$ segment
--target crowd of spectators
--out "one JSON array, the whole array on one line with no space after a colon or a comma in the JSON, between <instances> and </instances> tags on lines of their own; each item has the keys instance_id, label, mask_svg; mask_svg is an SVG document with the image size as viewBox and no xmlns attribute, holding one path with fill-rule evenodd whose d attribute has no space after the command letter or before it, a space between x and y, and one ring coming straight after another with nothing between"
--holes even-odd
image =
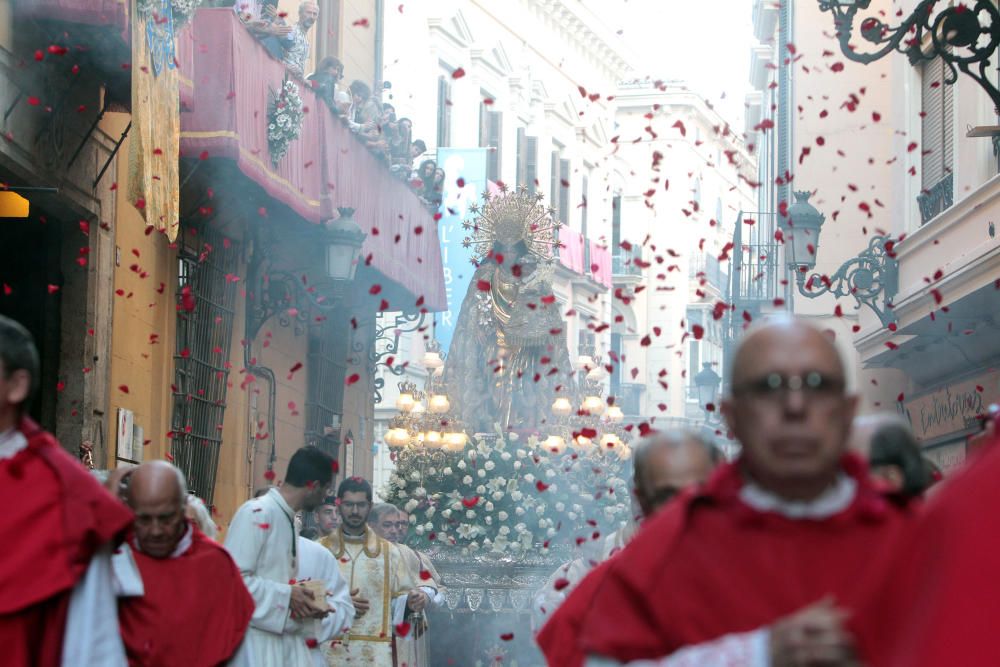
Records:
<instances>
[{"instance_id":1,"label":"crowd of spectators","mask_svg":"<svg viewBox=\"0 0 1000 667\"><path fill-rule=\"evenodd\" d=\"M380 94L391 88L387 82L376 93L362 80L354 80L347 86L343 86L344 66L336 57L326 56L320 60L314 72L306 77L304 73L310 50L308 32L318 19L319 9L315 2L307 0L299 6L298 22L291 26L276 8L276 0L236 0L234 10L250 31L276 60L283 61L289 72L310 84L318 97L377 156L385 162L393 175L409 184L433 213L440 207L444 173L433 160L423 160L415 171L413 162L427 152L426 142L413 138L413 123L409 117L398 118L393 105L380 99Z\"/></svg>"}]
</instances>

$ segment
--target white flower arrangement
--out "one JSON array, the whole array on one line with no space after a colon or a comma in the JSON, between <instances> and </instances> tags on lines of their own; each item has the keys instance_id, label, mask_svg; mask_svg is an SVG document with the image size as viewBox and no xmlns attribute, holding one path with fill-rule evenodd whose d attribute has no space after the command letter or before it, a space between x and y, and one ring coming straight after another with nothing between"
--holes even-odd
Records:
<instances>
[{"instance_id":1,"label":"white flower arrangement","mask_svg":"<svg viewBox=\"0 0 1000 667\"><path fill-rule=\"evenodd\" d=\"M631 463L599 451L584 453L572 449L557 455L543 450L534 436L519 439L499 433L495 436L477 436L466 450L460 453L447 452L443 460L430 467L417 455L399 457L395 474L391 474L385 499L410 510L412 522L423 530L414 532L412 546L418 548L433 543L440 546L452 546L467 556L482 551L507 554L547 553L551 544L575 544L578 539L592 540L592 534L608 535L629 520L631 514L629 481Z\"/></svg>"},{"instance_id":2,"label":"white flower arrangement","mask_svg":"<svg viewBox=\"0 0 1000 667\"><path fill-rule=\"evenodd\" d=\"M272 93L268 114L268 146L272 163L275 167L286 154L290 143L299 137L304 117L304 104L297 84L291 79L286 77L282 84L280 93Z\"/></svg>"}]
</instances>

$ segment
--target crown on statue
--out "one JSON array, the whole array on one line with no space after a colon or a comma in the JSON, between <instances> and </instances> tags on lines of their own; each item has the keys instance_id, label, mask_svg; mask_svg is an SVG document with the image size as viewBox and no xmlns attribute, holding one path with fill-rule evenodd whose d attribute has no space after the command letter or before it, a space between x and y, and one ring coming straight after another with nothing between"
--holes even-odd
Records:
<instances>
[{"instance_id":1,"label":"crown on statue","mask_svg":"<svg viewBox=\"0 0 1000 667\"><path fill-rule=\"evenodd\" d=\"M500 193L492 195L484 191L481 204L474 204L468 209L476 216L474 222L464 222L462 227L472 232L463 241L463 247L472 248L475 262L479 263L498 244L511 248L522 241L530 254L542 259L552 257L552 248L558 245L557 233L560 223L554 219L555 209L540 204L544 197L541 193L530 193L525 185L511 191L504 185L500 185Z\"/></svg>"}]
</instances>

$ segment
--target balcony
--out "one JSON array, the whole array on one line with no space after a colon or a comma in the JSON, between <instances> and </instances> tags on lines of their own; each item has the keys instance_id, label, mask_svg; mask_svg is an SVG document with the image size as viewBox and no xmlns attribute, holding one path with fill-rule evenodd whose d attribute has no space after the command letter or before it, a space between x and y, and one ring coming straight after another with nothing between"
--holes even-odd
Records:
<instances>
[{"instance_id":1,"label":"balcony","mask_svg":"<svg viewBox=\"0 0 1000 667\"><path fill-rule=\"evenodd\" d=\"M297 218L302 222L315 224L331 217L337 207L355 208L354 219L368 233L362 253L367 267L378 271L380 284L397 295L401 289L411 304L422 296L427 310L440 310L446 307L441 251L435 221L410 186L391 175L386 164L374 154L317 98L310 86L289 74L282 63L272 59L229 8L200 9L193 20L191 44L198 44L198 49L183 48L179 58L190 62L193 89L190 110L182 114L180 149L185 171L207 169L214 178L197 177L217 192L225 187L239 200L249 200L254 189L242 185L235 172L250 180L266 194L268 205L259 209L259 215ZM268 142L268 113L272 97L286 79L296 82L306 112L298 138L289 143L287 154L276 162L271 159ZM395 297L390 305L400 306Z\"/></svg>"},{"instance_id":2,"label":"balcony","mask_svg":"<svg viewBox=\"0 0 1000 667\"><path fill-rule=\"evenodd\" d=\"M951 207L954 203L953 180L953 174L949 173L937 183L926 191L917 196L917 201L919 206L921 218L921 225L925 224L945 210Z\"/></svg>"},{"instance_id":3,"label":"balcony","mask_svg":"<svg viewBox=\"0 0 1000 667\"><path fill-rule=\"evenodd\" d=\"M559 228L558 237L560 244L556 254L561 265L573 273L585 278L595 286L612 287L612 258L608 249L568 227Z\"/></svg>"},{"instance_id":4,"label":"balcony","mask_svg":"<svg viewBox=\"0 0 1000 667\"><path fill-rule=\"evenodd\" d=\"M629 252L620 247L615 249L615 253L612 257L612 272L613 278L617 281L626 282L630 282L630 279L635 279L641 278L643 270L641 265L642 259L642 247L633 243Z\"/></svg>"},{"instance_id":5,"label":"balcony","mask_svg":"<svg viewBox=\"0 0 1000 667\"><path fill-rule=\"evenodd\" d=\"M689 277L703 287L708 286L712 287L718 295L725 295L729 290L729 274L723 270L722 264L716 256L705 253L693 258L689 266Z\"/></svg>"}]
</instances>

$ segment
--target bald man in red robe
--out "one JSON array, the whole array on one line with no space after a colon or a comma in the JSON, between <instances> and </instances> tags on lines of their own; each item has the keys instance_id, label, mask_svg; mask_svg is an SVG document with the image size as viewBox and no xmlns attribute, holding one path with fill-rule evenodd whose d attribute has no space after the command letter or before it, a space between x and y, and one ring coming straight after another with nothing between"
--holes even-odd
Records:
<instances>
[{"instance_id":1,"label":"bald man in red robe","mask_svg":"<svg viewBox=\"0 0 1000 667\"><path fill-rule=\"evenodd\" d=\"M97 480L48 433L26 416L28 400L37 390L39 371L38 353L29 333L14 321L0 315L0 507L0 643L0 662L7 667L52 667L66 665L113 667L122 664L121 642L113 625L102 624L101 619L114 618L115 600L110 588L110 559L112 546L119 541L131 519L131 513L99 484Z\"/></svg>"},{"instance_id":2,"label":"bald man in red robe","mask_svg":"<svg viewBox=\"0 0 1000 667\"><path fill-rule=\"evenodd\" d=\"M664 665L784 665L851 664L855 654L855 643L844 622L848 612L856 607L868 589L864 580L886 572L892 547L910 523L911 511L872 486L863 461L847 453L847 441L857 399L846 392L844 367L835 346L826 334L801 321L781 316L746 334L733 359L731 393L722 404L727 421L743 447L737 461L722 466L702 488L683 494L646 523L631 544L611 563L577 638L591 665L614 665L649 659Z\"/></svg>"},{"instance_id":3,"label":"bald man in red robe","mask_svg":"<svg viewBox=\"0 0 1000 667\"><path fill-rule=\"evenodd\" d=\"M983 451L975 452L967 467L946 482L928 501L924 512L912 533L897 549L897 566L868 607L851 619L850 624L859 638L861 656L869 667L937 667L943 665L1000 665L1000 644L995 636L1000 618L1000 585L996 574L1000 569L1000 531L992 514L1000 504L1000 444L991 425Z\"/></svg>"},{"instance_id":4,"label":"bald man in red robe","mask_svg":"<svg viewBox=\"0 0 1000 667\"><path fill-rule=\"evenodd\" d=\"M179 470L165 461L154 461L141 465L132 472L128 490L128 501L135 513L134 531L129 535L128 542L114 558L115 574L120 586L119 622L130 666L136 667L213 666L227 664L247 665L247 655L238 653L254 610L254 602L233 559L223 546L207 538L186 516L186 484Z\"/></svg>"}]
</instances>

